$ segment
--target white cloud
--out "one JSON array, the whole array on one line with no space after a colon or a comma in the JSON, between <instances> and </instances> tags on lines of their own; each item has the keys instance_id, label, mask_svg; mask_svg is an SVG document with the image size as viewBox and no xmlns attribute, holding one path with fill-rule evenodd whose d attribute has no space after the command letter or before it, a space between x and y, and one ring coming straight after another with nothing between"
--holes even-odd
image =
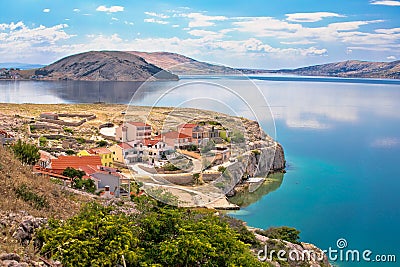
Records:
<instances>
[{"instance_id":1,"label":"white cloud","mask_svg":"<svg viewBox=\"0 0 400 267\"><path fill-rule=\"evenodd\" d=\"M46 9L43 9L44 14L45 13L49 13L51 10L48 8L44 8Z\"/></svg>"},{"instance_id":2,"label":"white cloud","mask_svg":"<svg viewBox=\"0 0 400 267\"><path fill-rule=\"evenodd\" d=\"M77 12L77 13L81 11L80 9L76 8L72 10L74 11L72 12Z\"/></svg>"},{"instance_id":3,"label":"white cloud","mask_svg":"<svg viewBox=\"0 0 400 267\"><path fill-rule=\"evenodd\" d=\"M107 12L111 13L120 12L124 11L124 7L122 6L113 6L107 7L103 5L99 6L98 6L96 10L97 11L103 12Z\"/></svg>"},{"instance_id":4,"label":"white cloud","mask_svg":"<svg viewBox=\"0 0 400 267\"><path fill-rule=\"evenodd\" d=\"M0 25L0 58L5 60L9 59L22 60L34 58L36 62L44 61L49 55L43 52L53 48L57 49L62 46L59 42L73 37L73 35L67 34L64 30L69 26L66 24L60 24L50 27L48 27L41 25L37 27L28 27L21 21L16 23L12 22L8 24L4 23ZM24 50L24 54L20 52Z\"/></svg>"},{"instance_id":5,"label":"white cloud","mask_svg":"<svg viewBox=\"0 0 400 267\"><path fill-rule=\"evenodd\" d=\"M181 26L177 24L175 24L171 26L174 28L177 28Z\"/></svg>"},{"instance_id":6,"label":"white cloud","mask_svg":"<svg viewBox=\"0 0 400 267\"><path fill-rule=\"evenodd\" d=\"M162 13L149 12L145 12L143 13L149 16L157 17L158 18L165 19L170 17L169 15L161 14Z\"/></svg>"},{"instance_id":7,"label":"white cloud","mask_svg":"<svg viewBox=\"0 0 400 267\"><path fill-rule=\"evenodd\" d=\"M124 24L133 26L135 24L133 22L125 21L124 20Z\"/></svg>"},{"instance_id":8,"label":"white cloud","mask_svg":"<svg viewBox=\"0 0 400 267\"><path fill-rule=\"evenodd\" d=\"M205 30L201 30L195 29L197 30L192 30L188 31L189 34L195 36L199 37L214 38L221 38L225 35L219 32L209 31Z\"/></svg>"},{"instance_id":9,"label":"white cloud","mask_svg":"<svg viewBox=\"0 0 400 267\"><path fill-rule=\"evenodd\" d=\"M215 25L215 21L224 21L228 19L227 17L223 16L211 16L205 15L201 13L183 13L178 15L178 16L185 17L189 18L190 20L188 27L206 27L213 26Z\"/></svg>"},{"instance_id":10,"label":"white cloud","mask_svg":"<svg viewBox=\"0 0 400 267\"><path fill-rule=\"evenodd\" d=\"M160 20L153 18L146 18L148 19L144 19L144 22L151 23L162 24L164 25L169 23L169 22L161 20Z\"/></svg>"},{"instance_id":11,"label":"white cloud","mask_svg":"<svg viewBox=\"0 0 400 267\"><path fill-rule=\"evenodd\" d=\"M372 147L381 148L390 148L395 147L400 145L400 139L391 137L381 137L383 138L378 138L374 140L371 144Z\"/></svg>"},{"instance_id":12,"label":"white cloud","mask_svg":"<svg viewBox=\"0 0 400 267\"><path fill-rule=\"evenodd\" d=\"M378 33L389 34L400 34L400 28L392 28L390 29L377 29L374 31Z\"/></svg>"},{"instance_id":13,"label":"white cloud","mask_svg":"<svg viewBox=\"0 0 400 267\"><path fill-rule=\"evenodd\" d=\"M313 41L305 40L302 40L298 41L286 41L288 42L283 41L279 42L282 44L289 45L303 45L314 44L317 42Z\"/></svg>"},{"instance_id":14,"label":"white cloud","mask_svg":"<svg viewBox=\"0 0 400 267\"><path fill-rule=\"evenodd\" d=\"M396 60L396 57L394 56L388 56L387 59L390 60Z\"/></svg>"},{"instance_id":15,"label":"white cloud","mask_svg":"<svg viewBox=\"0 0 400 267\"><path fill-rule=\"evenodd\" d=\"M286 20L288 21L297 22L315 22L320 21L325 18L334 17L343 17L345 16L336 13L326 12L314 12L312 13L298 13L286 14L287 18Z\"/></svg>"},{"instance_id":16,"label":"white cloud","mask_svg":"<svg viewBox=\"0 0 400 267\"><path fill-rule=\"evenodd\" d=\"M111 20L115 21L119 21L119 19L114 17L112 17Z\"/></svg>"},{"instance_id":17,"label":"white cloud","mask_svg":"<svg viewBox=\"0 0 400 267\"><path fill-rule=\"evenodd\" d=\"M400 6L400 1L399 1L383 0L381 1L372 1L371 4L373 5L377 5L392 6Z\"/></svg>"}]
</instances>

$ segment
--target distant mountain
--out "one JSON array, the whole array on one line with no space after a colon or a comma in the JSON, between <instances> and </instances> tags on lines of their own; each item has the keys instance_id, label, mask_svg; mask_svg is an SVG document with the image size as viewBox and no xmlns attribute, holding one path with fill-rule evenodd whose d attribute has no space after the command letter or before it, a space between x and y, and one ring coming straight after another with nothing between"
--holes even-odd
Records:
<instances>
[{"instance_id":1,"label":"distant mountain","mask_svg":"<svg viewBox=\"0 0 400 267\"><path fill-rule=\"evenodd\" d=\"M6 62L8 63L0 63L0 68L8 68L6 69L13 68L17 68L22 70L33 69L44 67L46 65L36 64L18 63L10 62Z\"/></svg>"},{"instance_id":2,"label":"distant mountain","mask_svg":"<svg viewBox=\"0 0 400 267\"><path fill-rule=\"evenodd\" d=\"M145 59L146 61L159 67L170 71L175 74L180 75L185 74L190 75L190 74L194 75L225 74L237 74L239 73L236 69L220 65L216 65L208 63L195 60L186 56L174 53L164 52L146 52L132 51L128 53L139 56Z\"/></svg>"},{"instance_id":3,"label":"distant mountain","mask_svg":"<svg viewBox=\"0 0 400 267\"><path fill-rule=\"evenodd\" d=\"M90 51L66 57L45 67L36 70L35 75L41 79L50 80L77 80L100 81L134 81L159 80L178 80L178 76L166 71L159 67L149 63L140 57L130 53L118 51Z\"/></svg>"},{"instance_id":4,"label":"distant mountain","mask_svg":"<svg viewBox=\"0 0 400 267\"><path fill-rule=\"evenodd\" d=\"M352 60L348 61L318 65L294 69L285 69L272 71L270 70L263 71L269 73L280 73L300 75L309 76L321 76L336 77L359 78L379 78L396 79L400 79L400 61L386 62L373 62L363 61ZM259 70L258 70L258 72L263 72Z\"/></svg>"}]
</instances>

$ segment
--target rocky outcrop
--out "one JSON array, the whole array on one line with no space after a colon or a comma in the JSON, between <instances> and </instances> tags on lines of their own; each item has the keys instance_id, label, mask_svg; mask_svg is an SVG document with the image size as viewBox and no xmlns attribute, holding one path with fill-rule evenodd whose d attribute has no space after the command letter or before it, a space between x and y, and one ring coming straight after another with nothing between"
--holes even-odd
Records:
<instances>
[{"instance_id":1,"label":"rocky outcrop","mask_svg":"<svg viewBox=\"0 0 400 267\"><path fill-rule=\"evenodd\" d=\"M136 81L159 80L178 80L178 76L166 71L161 68L149 63L144 59L138 56L126 52L116 51L92 51L66 57L50 65L35 71L36 78L48 80L77 80L100 81Z\"/></svg>"},{"instance_id":2,"label":"rocky outcrop","mask_svg":"<svg viewBox=\"0 0 400 267\"><path fill-rule=\"evenodd\" d=\"M259 257L263 261L269 262L276 267L286 266L293 267L301 266L324 267L332 267L328 260L328 258L321 249L312 244L301 242L297 244L289 242L284 240L278 239L272 239L262 235L254 233L258 241L260 241L263 246L260 251L254 251ZM283 251L280 256L282 259L281 261L277 256L278 251ZM271 251L275 251L275 255L273 252L271 255Z\"/></svg>"},{"instance_id":3,"label":"rocky outcrop","mask_svg":"<svg viewBox=\"0 0 400 267\"><path fill-rule=\"evenodd\" d=\"M0 214L0 229L5 229L17 240L23 245L29 244L32 239L35 230L41 226L47 223L47 219L45 218L34 217L29 215L24 211L20 211L19 213L15 213L11 212L7 214Z\"/></svg>"}]
</instances>

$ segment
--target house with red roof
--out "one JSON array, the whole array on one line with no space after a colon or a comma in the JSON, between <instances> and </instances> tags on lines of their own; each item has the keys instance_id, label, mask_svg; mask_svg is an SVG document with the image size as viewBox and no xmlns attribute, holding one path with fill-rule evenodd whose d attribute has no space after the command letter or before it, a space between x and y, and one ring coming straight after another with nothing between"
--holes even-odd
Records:
<instances>
[{"instance_id":1,"label":"house with red roof","mask_svg":"<svg viewBox=\"0 0 400 267\"><path fill-rule=\"evenodd\" d=\"M192 137L190 136L177 131L169 131L155 137L155 139L159 139L166 143L169 147L176 149L187 147L187 146L192 145Z\"/></svg>"},{"instance_id":2,"label":"house with red roof","mask_svg":"<svg viewBox=\"0 0 400 267\"><path fill-rule=\"evenodd\" d=\"M102 165L100 156L59 156L61 157L51 159L50 165L49 165L48 169L49 169L53 172L58 174L62 174L65 169L69 167L71 168L78 169L90 165L96 166L100 166Z\"/></svg>"},{"instance_id":3,"label":"house with red roof","mask_svg":"<svg viewBox=\"0 0 400 267\"><path fill-rule=\"evenodd\" d=\"M179 133L182 133L191 137L194 144L199 145L202 141L204 139L209 139L219 137L219 131L213 126L201 126L196 124L186 123L178 126L177 129Z\"/></svg>"},{"instance_id":4,"label":"house with red roof","mask_svg":"<svg viewBox=\"0 0 400 267\"><path fill-rule=\"evenodd\" d=\"M103 147L99 147L97 148L92 148L87 150L83 150L78 153L77 155L80 156L84 156L99 155L101 158L102 164L103 166L112 167L113 165L113 153L107 148Z\"/></svg>"}]
</instances>

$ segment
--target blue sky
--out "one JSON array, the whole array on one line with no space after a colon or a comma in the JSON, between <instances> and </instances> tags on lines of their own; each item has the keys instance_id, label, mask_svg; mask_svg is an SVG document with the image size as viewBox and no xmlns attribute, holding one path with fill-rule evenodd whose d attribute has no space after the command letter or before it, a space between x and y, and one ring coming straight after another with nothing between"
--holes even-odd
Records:
<instances>
[{"instance_id":1,"label":"blue sky","mask_svg":"<svg viewBox=\"0 0 400 267\"><path fill-rule=\"evenodd\" d=\"M0 62L15 62L47 64L67 55L93 50L119 50L164 51L180 53L199 60L223 64L235 67L269 68L270 69L298 67L308 65L354 59L373 61L391 61L400 59L400 0L323 0L319 1L295 0L263 1L259 0L225 1L194 0L190 1L90 1L74 0L67 1L55 0L14 0L0 2Z\"/></svg>"}]
</instances>

